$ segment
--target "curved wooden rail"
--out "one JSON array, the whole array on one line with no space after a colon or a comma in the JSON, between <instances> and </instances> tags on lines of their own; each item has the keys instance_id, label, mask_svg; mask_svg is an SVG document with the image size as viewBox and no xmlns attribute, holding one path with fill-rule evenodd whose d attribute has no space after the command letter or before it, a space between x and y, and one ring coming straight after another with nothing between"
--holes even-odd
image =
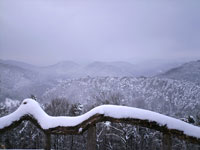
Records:
<instances>
[{"instance_id":1,"label":"curved wooden rail","mask_svg":"<svg viewBox=\"0 0 200 150\"><path fill-rule=\"evenodd\" d=\"M27 120L31 122L37 127L41 130L47 135L54 134L81 134L85 131L94 126L96 123L104 121L108 121L118 123L123 123L142 126L143 127L145 127L159 131L167 135L172 135L180 139L182 139L191 142L191 143L200 144L200 134L199 136L195 136L185 133L185 131L178 129L174 128L170 128L169 129L168 124L162 124L153 120L149 119L136 118L132 117L115 117L104 112L99 111L92 111L96 109L94 107L94 109L90 111L90 115L84 114L88 116L86 118L81 121L72 125L57 125L47 126L41 117L39 119L38 117L39 115L44 116L48 116L41 108L38 103L33 100L29 99L27 99L23 101L21 105L16 111L9 115L4 117L0 118L0 133L2 133L12 129L13 128L17 127L22 121ZM83 115L79 117L81 118L75 117L63 117L65 119L67 119L63 121L68 121L72 120L76 118L76 121L84 117L84 115ZM197 133L198 132L200 131L200 127L197 127L181 121L182 125L187 125L192 128L198 129ZM154 112L148 111L146 112L149 112L151 116L152 114L159 115L169 118L172 118ZM125 109L130 109L130 107L120 106ZM59 117L52 117L53 119L57 119ZM41 113L43 114L39 114L37 117L37 113ZM27 103L32 103L28 106ZM5 122L6 120L10 120L6 123ZM180 124L180 120L176 119L179 122ZM175 117L171 119L175 120ZM115 107L117 106L112 106ZM102 109L97 109L100 110ZM47 122L48 123L49 119Z\"/></svg>"}]
</instances>

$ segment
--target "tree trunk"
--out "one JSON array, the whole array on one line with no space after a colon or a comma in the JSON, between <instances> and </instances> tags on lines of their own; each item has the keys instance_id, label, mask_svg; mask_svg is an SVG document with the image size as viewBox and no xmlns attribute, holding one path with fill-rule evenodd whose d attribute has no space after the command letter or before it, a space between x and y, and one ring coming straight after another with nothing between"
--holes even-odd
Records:
<instances>
[{"instance_id":1,"label":"tree trunk","mask_svg":"<svg viewBox=\"0 0 200 150\"><path fill-rule=\"evenodd\" d=\"M73 150L73 144L74 142L73 135L71 135L71 149L69 150Z\"/></svg>"},{"instance_id":2,"label":"tree trunk","mask_svg":"<svg viewBox=\"0 0 200 150\"><path fill-rule=\"evenodd\" d=\"M162 144L162 150L172 150L172 142L171 135L169 134L163 133Z\"/></svg>"},{"instance_id":3,"label":"tree trunk","mask_svg":"<svg viewBox=\"0 0 200 150\"><path fill-rule=\"evenodd\" d=\"M144 134L142 132L141 135L142 133L141 138L140 149L143 150L144 150Z\"/></svg>"},{"instance_id":4,"label":"tree trunk","mask_svg":"<svg viewBox=\"0 0 200 150\"><path fill-rule=\"evenodd\" d=\"M51 134L47 133L45 133L44 147L45 150L50 150L51 148Z\"/></svg>"},{"instance_id":5,"label":"tree trunk","mask_svg":"<svg viewBox=\"0 0 200 150\"><path fill-rule=\"evenodd\" d=\"M87 142L87 150L96 150L96 125L93 126L88 129Z\"/></svg>"}]
</instances>

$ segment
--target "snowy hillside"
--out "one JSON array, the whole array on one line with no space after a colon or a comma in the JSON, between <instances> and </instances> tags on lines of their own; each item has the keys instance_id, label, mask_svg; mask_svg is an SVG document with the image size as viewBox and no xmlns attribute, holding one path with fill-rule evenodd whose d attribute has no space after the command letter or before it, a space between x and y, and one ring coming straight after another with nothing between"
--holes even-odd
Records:
<instances>
[{"instance_id":1,"label":"snowy hillside","mask_svg":"<svg viewBox=\"0 0 200 150\"><path fill-rule=\"evenodd\" d=\"M188 82L178 81L169 79L149 78L141 78L125 77L121 78L117 77L96 77L94 78L90 77L78 79L70 80L66 80L61 82L56 86L46 91L43 96L44 101L50 100L56 98L65 98L70 101L74 103L81 103L85 105L97 105L101 103L107 103L124 105L137 107L144 108L163 113L173 116L177 115L177 112L181 116L187 113L191 113L190 110L196 110L199 106L200 92L200 88L198 85Z\"/></svg>"},{"instance_id":2,"label":"snowy hillside","mask_svg":"<svg viewBox=\"0 0 200 150\"><path fill-rule=\"evenodd\" d=\"M0 63L0 71L1 69L0 75L0 79L1 85L0 89L1 94L0 97L2 98L7 95L12 95L16 97L17 98L20 93L21 96L22 92L21 94L22 90L24 92L29 89L26 88L31 86L30 85L36 81L37 76L38 75L29 70L26 70L22 68L10 65Z\"/></svg>"},{"instance_id":3,"label":"snowy hillside","mask_svg":"<svg viewBox=\"0 0 200 150\"><path fill-rule=\"evenodd\" d=\"M186 63L178 67L171 69L168 71L162 74L158 75L158 77L168 78L173 79L179 80L190 81L195 83L200 84L200 60L196 61L194 61L187 63Z\"/></svg>"},{"instance_id":4,"label":"snowy hillside","mask_svg":"<svg viewBox=\"0 0 200 150\"><path fill-rule=\"evenodd\" d=\"M199 125L200 123L200 115L199 111L200 107L200 86L197 84L190 81L176 80L165 77L132 77L128 75L129 68L133 65L120 62L118 63L105 63L99 62L90 64L85 67L77 65L72 62L64 62L46 67L41 67L35 70L30 67L30 70L24 67L20 67L9 64L0 64L1 73L0 74L0 94L2 103L0 103L0 115L3 116L16 109L16 106L19 105L19 101L7 99L9 98L21 100L33 94L37 96L37 100L42 103L42 108L50 115L55 116L71 115L69 116L79 115L98 105L107 104L124 105L134 107L142 108L160 113L177 118L182 118L182 120ZM160 145L160 137L162 136L160 133L136 126L132 126L123 124L113 124L109 122L97 124L97 140L99 143L100 149L105 149L104 146L107 141L111 143L115 149L123 147L126 149L127 142L134 143L134 150L141 146L141 141L150 148L144 148L147 149L159 149ZM37 148L42 148L41 135L40 131L34 130L34 126L26 123L14 132L9 132L0 137L3 139L3 143L6 143L6 136L10 138L14 148L18 147L33 148L37 142ZM69 145L72 137L74 141L80 145L73 145L84 150L84 141L85 137L74 136L60 137L55 136L51 138L57 148L54 149L69 149ZM93 73L93 77L85 75L81 78L72 78L68 76L71 72L86 74L86 72ZM189 149L193 149L194 145L189 145L175 139L177 149L184 149L179 147L180 145L192 147ZM112 76L98 76L108 71ZM117 136L110 137L110 133L113 133ZM117 77L111 77L114 75L120 75ZM198 67L195 67L194 73ZM190 73L186 74L190 77ZM33 136L33 140L29 138ZM82 108L79 110L79 105ZM61 141L68 141L67 143Z\"/></svg>"},{"instance_id":5,"label":"snowy hillside","mask_svg":"<svg viewBox=\"0 0 200 150\"><path fill-rule=\"evenodd\" d=\"M137 78L135 77L139 70L135 65L125 62L97 62L91 63L85 66L69 61L61 62L54 65L43 67L37 67L19 62L14 65L15 61L1 61L0 66L1 73L0 71L0 101L4 101L5 98L20 99L28 97L33 94L44 101L48 101L54 98L60 97L64 97L76 102L80 102L85 103L89 101L94 104L96 100L101 99L109 101L108 96L113 97L119 97L119 100L123 102L123 104L127 104L140 107L151 107L148 105L152 105L152 110L154 110L154 103L161 100L163 107L165 107L164 102L170 101L167 99L172 99L181 103L193 101L193 102L198 101L198 92L199 86L189 82L193 81L194 82L199 81L199 61L195 62L191 62L175 69L173 69L163 74L157 76L157 78ZM172 79L183 79L186 81L177 81ZM156 111L162 111L159 106ZM163 78L173 78L171 79L161 79ZM172 110L164 110L167 112ZM161 108L163 110L168 108Z\"/></svg>"},{"instance_id":6,"label":"snowy hillside","mask_svg":"<svg viewBox=\"0 0 200 150\"><path fill-rule=\"evenodd\" d=\"M9 97L15 99L22 99L33 94L38 93L36 94L41 94L45 91L47 87L51 87L53 81L49 81L48 78L37 72L8 64L6 64L0 63L0 101L4 101L6 97Z\"/></svg>"}]
</instances>

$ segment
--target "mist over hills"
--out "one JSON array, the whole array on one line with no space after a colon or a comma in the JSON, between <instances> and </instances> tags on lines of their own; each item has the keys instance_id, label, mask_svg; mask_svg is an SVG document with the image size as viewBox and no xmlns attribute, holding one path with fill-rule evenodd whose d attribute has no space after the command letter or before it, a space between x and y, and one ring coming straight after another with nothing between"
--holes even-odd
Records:
<instances>
[{"instance_id":1,"label":"mist over hills","mask_svg":"<svg viewBox=\"0 0 200 150\"><path fill-rule=\"evenodd\" d=\"M187 82L193 82L196 84L200 82L198 76L200 73L199 65L200 63L199 61L195 61L187 63L179 67L170 70L163 73L157 74L164 71L173 66L181 64L176 62L169 64L158 65L159 63L152 62L147 64L139 65L134 64L127 62L117 61L119 62L94 62L84 65L76 63L72 61L68 61L60 62L56 64L42 67L36 66L21 62L9 60L0 60L0 101L4 101L5 98L22 99L28 97L32 94L37 95L39 99L43 97L44 93L56 87L61 83L69 80L83 78L90 76L95 78L98 77L110 77L111 80L113 76L121 78L126 77L134 78L142 76L156 75L157 78L162 78L179 80L183 80Z\"/></svg>"},{"instance_id":2,"label":"mist over hills","mask_svg":"<svg viewBox=\"0 0 200 150\"><path fill-rule=\"evenodd\" d=\"M189 62L177 67L173 68L169 70L164 73L158 75L157 77L167 78L172 79L179 80L188 81L198 84L200 84L200 60L196 61L193 61Z\"/></svg>"},{"instance_id":3,"label":"mist over hills","mask_svg":"<svg viewBox=\"0 0 200 150\"><path fill-rule=\"evenodd\" d=\"M0 63L3 64L11 65L19 67L24 69L33 70L37 68L38 68L38 67L31 64L26 63L24 62L12 60L1 60L0 58Z\"/></svg>"},{"instance_id":4,"label":"mist over hills","mask_svg":"<svg viewBox=\"0 0 200 150\"><path fill-rule=\"evenodd\" d=\"M2 101L7 97L17 99L21 99L26 97L30 97L30 94L33 93L37 93L37 95L39 95L43 93L46 89L52 87L50 86L55 85L54 82L55 81L46 77L48 76L46 76L41 73L37 71L35 71L35 66L33 70L32 68L27 69L26 70L24 66L22 67L15 66L10 64L0 63L0 100Z\"/></svg>"},{"instance_id":5,"label":"mist over hills","mask_svg":"<svg viewBox=\"0 0 200 150\"><path fill-rule=\"evenodd\" d=\"M26 69L39 73L51 75L55 77L56 76L62 76L77 78L77 77L90 76L152 76L162 72L164 72L170 69L186 62L186 60L176 61L178 60L165 61L167 60L150 60L142 62L135 62L133 61L132 63L125 61L113 61L109 62L101 61L97 61L81 64L83 63L78 63L71 61L62 61L52 65L44 66L37 66L23 62L19 61L11 60L0 60L0 63L19 67L25 69Z\"/></svg>"}]
</instances>

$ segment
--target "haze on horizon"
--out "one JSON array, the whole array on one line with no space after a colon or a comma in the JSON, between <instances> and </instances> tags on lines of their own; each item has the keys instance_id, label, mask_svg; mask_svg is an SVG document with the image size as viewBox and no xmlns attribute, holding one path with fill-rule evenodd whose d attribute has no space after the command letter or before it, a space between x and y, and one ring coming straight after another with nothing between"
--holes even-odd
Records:
<instances>
[{"instance_id":1,"label":"haze on horizon","mask_svg":"<svg viewBox=\"0 0 200 150\"><path fill-rule=\"evenodd\" d=\"M178 0L174 1L170 0L161 1L157 0L145 0L141 1L137 0L127 0L125 1L119 0L47 0L0 0L0 59L8 59L24 61L32 64L43 65L52 64L63 60L84 61L144 61L154 59L180 59L185 58L190 60L200 58L200 0L189 1L185 0Z\"/></svg>"}]
</instances>

